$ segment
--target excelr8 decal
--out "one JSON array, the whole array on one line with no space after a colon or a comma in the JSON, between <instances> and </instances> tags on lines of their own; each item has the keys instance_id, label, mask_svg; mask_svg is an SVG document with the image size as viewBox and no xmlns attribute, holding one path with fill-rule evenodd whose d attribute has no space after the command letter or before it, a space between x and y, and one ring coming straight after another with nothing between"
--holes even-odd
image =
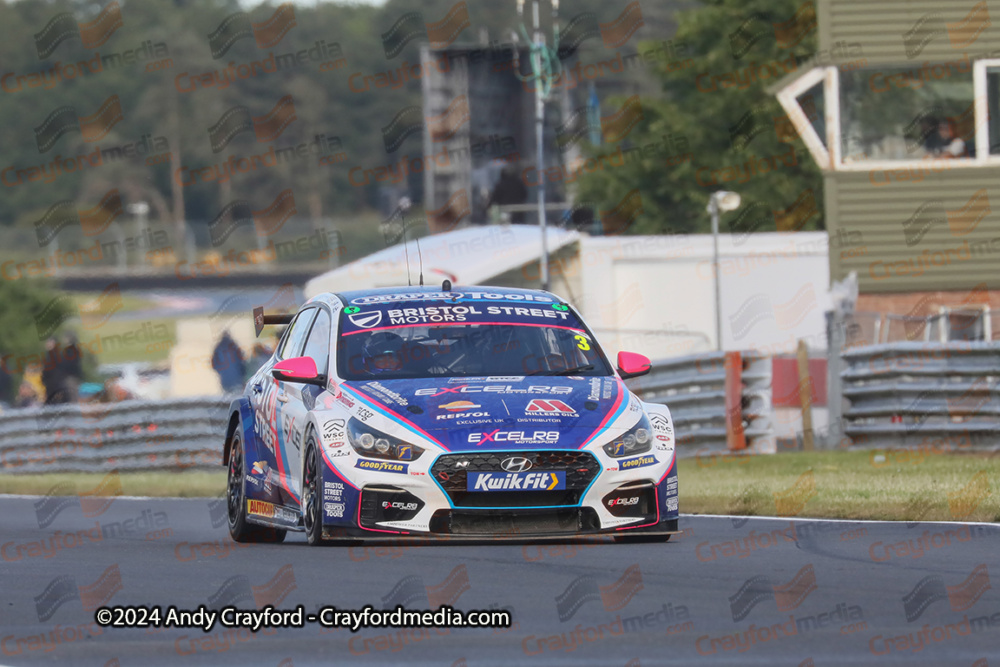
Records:
<instances>
[{"instance_id":1,"label":"excelr8 decal","mask_svg":"<svg viewBox=\"0 0 1000 667\"><path fill-rule=\"evenodd\" d=\"M417 502L410 502L406 503L397 501L389 502L391 501L382 501L382 509L397 509L407 511L417 510L419 506Z\"/></svg>"},{"instance_id":2,"label":"excelr8 decal","mask_svg":"<svg viewBox=\"0 0 1000 667\"><path fill-rule=\"evenodd\" d=\"M514 387L510 385L489 385L485 386L467 385L463 385L456 387L432 388L417 389L413 394L417 396L427 396L436 397L444 394L473 393L520 394L571 394L574 388L567 386L549 386L533 385L526 388Z\"/></svg>"},{"instance_id":3,"label":"excelr8 decal","mask_svg":"<svg viewBox=\"0 0 1000 667\"><path fill-rule=\"evenodd\" d=\"M468 438L468 443L481 444L492 442L514 444L555 443L559 441L559 431L535 431L530 433L523 431L502 431L497 430L480 433L469 433Z\"/></svg>"}]
</instances>

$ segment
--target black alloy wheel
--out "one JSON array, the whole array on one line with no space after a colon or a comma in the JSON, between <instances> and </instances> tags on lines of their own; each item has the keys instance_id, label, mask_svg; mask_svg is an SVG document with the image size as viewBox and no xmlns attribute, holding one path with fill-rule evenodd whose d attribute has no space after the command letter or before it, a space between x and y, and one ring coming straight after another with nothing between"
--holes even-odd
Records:
<instances>
[{"instance_id":1,"label":"black alloy wheel","mask_svg":"<svg viewBox=\"0 0 1000 667\"><path fill-rule=\"evenodd\" d=\"M229 531L232 539L236 542L282 543L286 536L287 530L251 524L247 519L244 483L245 474L245 457L241 438L238 427L231 438L227 490L227 503Z\"/></svg>"}]
</instances>

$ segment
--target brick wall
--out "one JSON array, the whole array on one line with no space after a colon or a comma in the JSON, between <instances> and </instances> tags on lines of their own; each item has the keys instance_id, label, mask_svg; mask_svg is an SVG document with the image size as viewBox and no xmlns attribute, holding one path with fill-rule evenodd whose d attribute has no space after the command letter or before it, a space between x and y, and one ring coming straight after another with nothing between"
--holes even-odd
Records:
<instances>
[{"instance_id":1,"label":"brick wall","mask_svg":"<svg viewBox=\"0 0 1000 667\"><path fill-rule=\"evenodd\" d=\"M925 332L925 325L921 321L897 318L892 320L885 315L891 315L924 318L940 314L943 306L955 309L977 309L987 305L993 312L990 317L980 322L978 316L974 318L957 314L951 316L952 339L963 339L978 340L983 334L980 324L990 330L987 339L1000 341L1000 290L988 290L983 284L969 291L951 291L860 294L856 308L859 314L858 321L864 329L861 338L874 341L874 331L870 329L877 319L881 321L880 341L925 340L925 333L931 341L937 339L934 326ZM860 316L864 313L875 313L881 315L869 316ZM937 319L938 325L944 321Z\"/></svg>"},{"instance_id":2,"label":"brick wall","mask_svg":"<svg viewBox=\"0 0 1000 667\"><path fill-rule=\"evenodd\" d=\"M950 291L895 293L869 293L859 295L856 310L901 315L925 316L939 313L939 306L954 307L987 304L994 310L1000 310L1000 290L988 291L985 286L969 291Z\"/></svg>"}]
</instances>

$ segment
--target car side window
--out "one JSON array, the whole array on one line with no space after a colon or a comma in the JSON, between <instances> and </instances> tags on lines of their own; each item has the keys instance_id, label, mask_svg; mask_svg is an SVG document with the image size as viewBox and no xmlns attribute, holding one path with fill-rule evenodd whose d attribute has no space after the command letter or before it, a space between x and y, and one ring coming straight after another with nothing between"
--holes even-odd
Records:
<instances>
[{"instance_id":1,"label":"car side window","mask_svg":"<svg viewBox=\"0 0 1000 667\"><path fill-rule=\"evenodd\" d=\"M310 325L317 310L316 308L310 308L300 312L290 325L288 330L282 342L278 355L278 359L286 359L301 356L300 351Z\"/></svg>"},{"instance_id":2,"label":"car side window","mask_svg":"<svg viewBox=\"0 0 1000 667\"><path fill-rule=\"evenodd\" d=\"M316 317L306 341L304 350L301 356L307 356L313 358L320 373L327 374L328 370L331 326L331 317L325 310L320 309Z\"/></svg>"}]
</instances>

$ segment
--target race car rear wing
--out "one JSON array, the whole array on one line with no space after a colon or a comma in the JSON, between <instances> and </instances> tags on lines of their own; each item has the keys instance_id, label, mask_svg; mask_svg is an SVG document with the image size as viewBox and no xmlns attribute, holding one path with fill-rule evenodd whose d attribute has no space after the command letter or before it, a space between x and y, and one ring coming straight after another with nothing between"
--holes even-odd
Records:
<instances>
[{"instance_id":1,"label":"race car rear wing","mask_svg":"<svg viewBox=\"0 0 1000 667\"><path fill-rule=\"evenodd\" d=\"M253 309L253 315L255 330L255 336L258 338L264 326L273 325L285 325L290 324L295 314L279 314L265 315L262 307L257 307Z\"/></svg>"}]
</instances>

